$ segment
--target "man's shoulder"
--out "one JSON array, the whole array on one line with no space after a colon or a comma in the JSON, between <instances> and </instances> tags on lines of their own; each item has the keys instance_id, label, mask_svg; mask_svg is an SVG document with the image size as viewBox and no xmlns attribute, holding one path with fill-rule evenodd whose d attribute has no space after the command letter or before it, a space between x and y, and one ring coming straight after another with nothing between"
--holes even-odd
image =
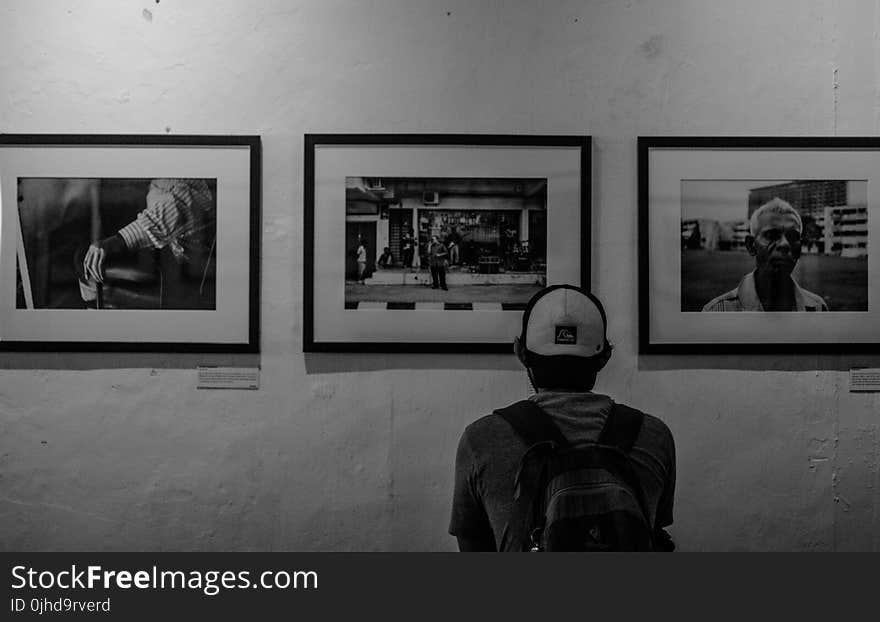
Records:
<instances>
[{"instance_id":1,"label":"man's shoulder","mask_svg":"<svg viewBox=\"0 0 880 622\"><path fill-rule=\"evenodd\" d=\"M733 310L730 307L740 304L738 289L737 287L714 298L704 305L702 311L704 312Z\"/></svg>"},{"instance_id":2,"label":"man's shoulder","mask_svg":"<svg viewBox=\"0 0 880 622\"><path fill-rule=\"evenodd\" d=\"M477 447L487 445L491 446L499 434L513 434L513 431L509 424L496 411L482 416L466 426L463 433L463 437L473 446Z\"/></svg>"},{"instance_id":3,"label":"man's shoulder","mask_svg":"<svg viewBox=\"0 0 880 622\"><path fill-rule=\"evenodd\" d=\"M809 291L801 287L800 289L804 299L805 306L808 311L829 311L828 306L824 299L819 295Z\"/></svg>"},{"instance_id":4,"label":"man's shoulder","mask_svg":"<svg viewBox=\"0 0 880 622\"><path fill-rule=\"evenodd\" d=\"M525 443L510 422L499 412L521 403L519 401L501 406L491 412L480 417L465 427L462 438L475 453L496 453L500 451L507 451L513 448L520 452Z\"/></svg>"},{"instance_id":5,"label":"man's shoulder","mask_svg":"<svg viewBox=\"0 0 880 622\"><path fill-rule=\"evenodd\" d=\"M483 433L486 430L494 427L501 418L496 411L481 416L469 424L465 428L465 433L470 435Z\"/></svg>"},{"instance_id":6,"label":"man's shoulder","mask_svg":"<svg viewBox=\"0 0 880 622\"><path fill-rule=\"evenodd\" d=\"M515 464L527 447L525 443L506 420L494 411L480 417L465 427L459 442L459 449L460 455L467 456L467 461L475 468L479 470L486 468L493 470L503 469L506 465Z\"/></svg>"},{"instance_id":7,"label":"man's shoulder","mask_svg":"<svg viewBox=\"0 0 880 622\"><path fill-rule=\"evenodd\" d=\"M665 443L674 443L673 435L670 428L661 418L628 405L616 403L617 406L622 406L634 410L643 416L642 430L643 430L642 436L645 432L650 436Z\"/></svg>"}]
</instances>

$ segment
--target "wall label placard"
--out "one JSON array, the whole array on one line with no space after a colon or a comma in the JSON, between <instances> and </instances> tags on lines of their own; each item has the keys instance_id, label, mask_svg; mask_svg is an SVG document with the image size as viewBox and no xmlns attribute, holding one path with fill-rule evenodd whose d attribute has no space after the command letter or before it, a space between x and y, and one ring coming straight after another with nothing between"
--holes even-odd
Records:
<instances>
[{"instance_id":1,"label":"wall label placard","mask_svg":"<svg viewBox=\"0 0 880 622\"><path fill-rule=\"evenodd\" d=\"M197 389L228 389L259 390L260 371L259 367L198 367L198 374Z\"/></svg>"},{"instance_id":2,"label":"wall label placard","mask_svg":"<svg viewBox=\"0 0 880 622\"><path fill-rule=\"evenodd\" d=\"M860 368L860 369L850 369L850 392L880 392L880 368Z\"/></svg>"}]
</instances>

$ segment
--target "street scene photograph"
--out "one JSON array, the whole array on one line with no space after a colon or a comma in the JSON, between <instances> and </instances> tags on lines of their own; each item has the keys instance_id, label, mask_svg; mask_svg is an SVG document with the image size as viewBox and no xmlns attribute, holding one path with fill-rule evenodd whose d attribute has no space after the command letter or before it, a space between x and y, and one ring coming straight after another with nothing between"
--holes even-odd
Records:
<instances>
[{"instance_id":1,"label":"street scene photograph","mask_svg":"<svg viewBox=\"0 0 880 622\"><path fill-rule=\"evenodd\" d=\"M547 183L546 178L462 178L396 177L388 178L346 177L345 309L522 310L531 296L546 285Z\"/></svg>"}]
</instances>

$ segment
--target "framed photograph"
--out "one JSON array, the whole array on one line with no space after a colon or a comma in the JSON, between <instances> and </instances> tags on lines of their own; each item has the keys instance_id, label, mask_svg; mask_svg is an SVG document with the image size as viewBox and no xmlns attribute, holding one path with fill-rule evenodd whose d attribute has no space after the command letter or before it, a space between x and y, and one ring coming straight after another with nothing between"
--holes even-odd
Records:
<instances>
[{"instance_id":1,"label":"framed photograph","mask_svg":"<svg viewBox=\"0 0 880 622\"><path fill-rule=\"evenodd\" d=\"M81 135L0 135L0 346L1 350L239 352L259 352L260 138L255 136Z\"/></svg>"},{"instance_id":2,"label":"framed photograph","mask_svg":"<svg viewBox=\"0 0 880 622\"><path fill-rule=\"evenodd\" d=\"M876 210L880 202L880 138L799 138L641 137L638 142L639 190L639 261L640 353L835 353L876 351L880 344L880 253L873 252L871 245L880 239Z\"/></svg>"},{"instance_id":3,"label":"framed photograph","mask_svg":"<svg viewBox=\"0 0 880 622\"><path fill-rule=\"evenodd\" d=\"M321 135L305 135L305 268L304 351L441 352L511 352L514 337L520 333L522 310L532 295L549 283L590 284L590 189L591 137L582 136L416 135Z\"/></svg>"}]
</instances>

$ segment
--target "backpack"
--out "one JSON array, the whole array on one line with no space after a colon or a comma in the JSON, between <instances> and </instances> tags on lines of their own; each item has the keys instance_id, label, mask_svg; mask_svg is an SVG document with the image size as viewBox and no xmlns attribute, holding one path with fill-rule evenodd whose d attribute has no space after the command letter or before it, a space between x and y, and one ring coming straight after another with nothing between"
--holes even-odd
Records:
<instances>
[{"instance_id":1,"label":"backpack","mask_svg":"<svg viewBox=\"0 0 880 622\"><path fill-rule=\"evenodd\" d=\"M524 400L495 412L507 421L529 447L521 459L514 482L514 504L498 550L507 551L654 551L654 534L642 488L628 455L641 428L644 413L615 403L597 442L572 446L561 433L548 414L531 401Z\"/></svg>"}]
</instances>

